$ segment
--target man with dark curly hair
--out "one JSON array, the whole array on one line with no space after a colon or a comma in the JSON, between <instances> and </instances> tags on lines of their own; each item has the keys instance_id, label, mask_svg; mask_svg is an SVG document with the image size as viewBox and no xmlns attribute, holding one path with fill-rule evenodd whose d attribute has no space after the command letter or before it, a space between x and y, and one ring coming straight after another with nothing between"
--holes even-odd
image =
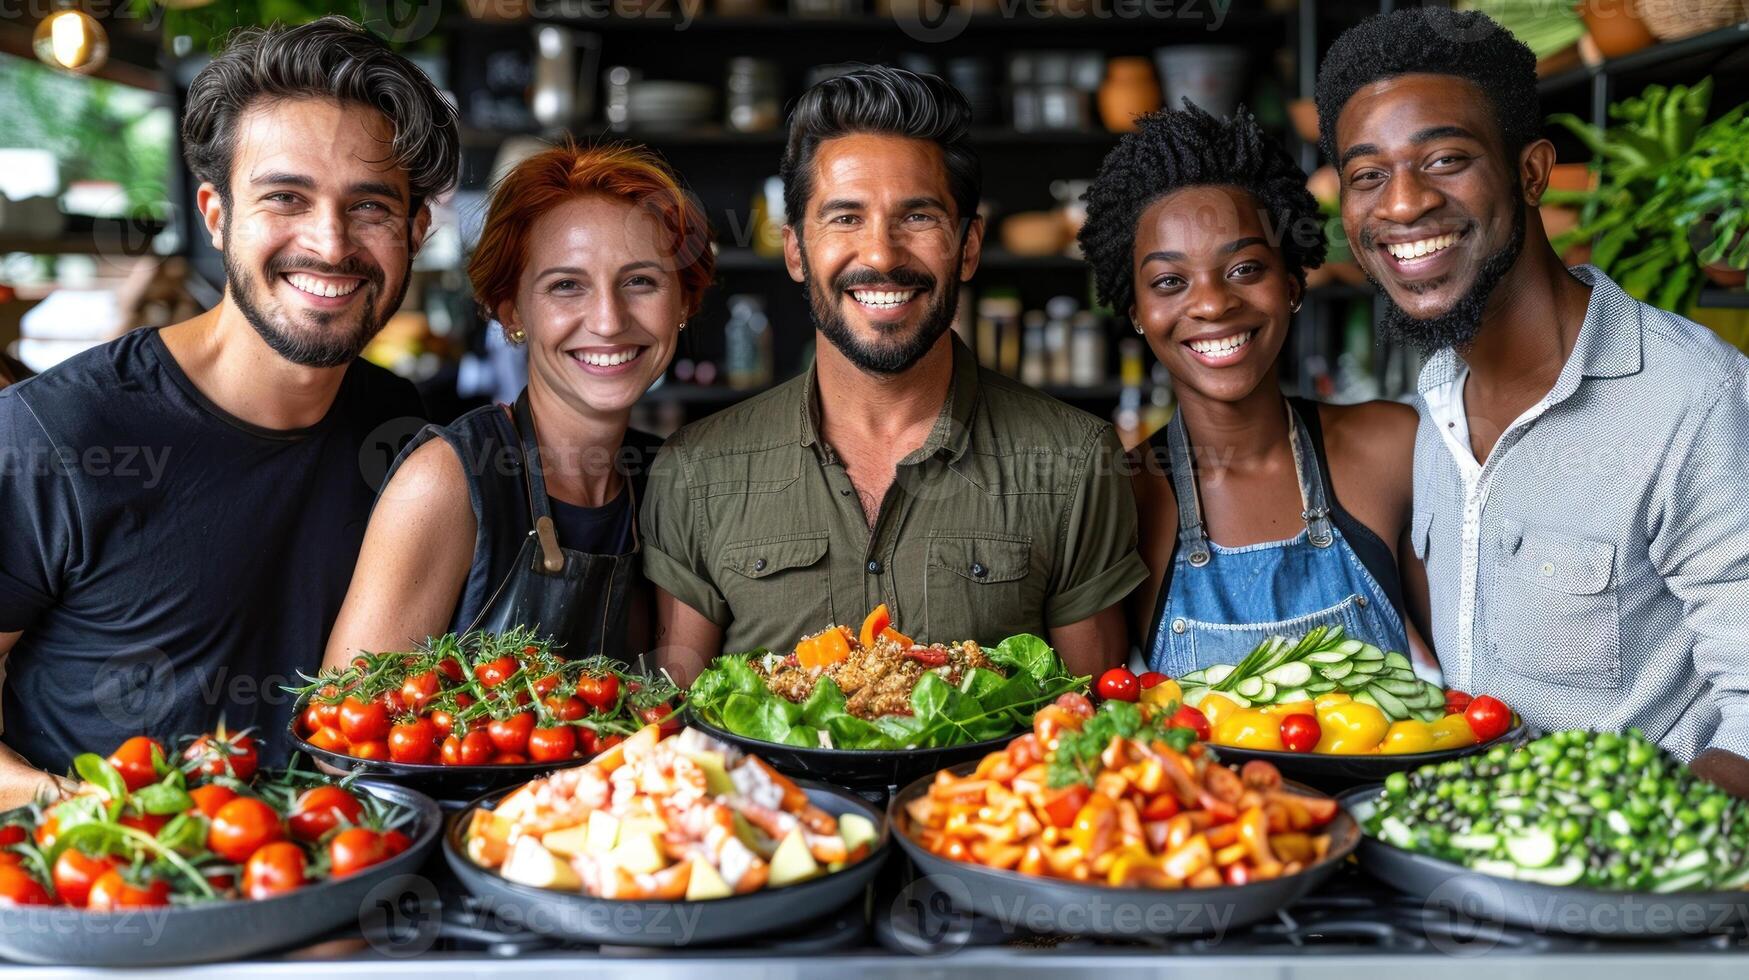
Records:
<instances>
[{"instance_id":1,"label":"man with dark curly hair","mask_svg":"<svg viewBox=\"0 0 1749 980\"><path fill-rule=\"evenodd\" d=\"M1484 14L1427 7L1376 17L1343 34L1329 51L1316 85L1321 141L1340 173L1343 223L1357 258L1388 301L1387 329L1433 352L1420 378L1412 542L1431 579L1433 639L1451 686L1500 696L1532 723L1544 728L1639 729L1729 791L1749 797L1749 511L1738 488L1749 467L1749 361L1696 323L1636 301L1593 266L1565 267L1551 247L1537 211L1555 161L1554 146L1541 137L1534 55Z\"/></svg>"},{"instance_id":2,"label":"man with dark curly hair","mask_svg":"<svg viewBox=\"0 0 1749 980\"><path fill-rule=\"evenodd\" d=\"M293 704L281 688L316 667L349 582L380 473L423 413L411 384L357 357L401 303L430 218L429 201L452 185L458 169L459 137L453 107L419 69L350 20L328 17L302 26L241 31L192 81L181 136L207 232L224 257L226 288L220 305L184 323L129 334L0 392L0 655L6 656L0 807L65 790L57 777L79 752L112 750L128 737L195 734L224 719L233 730L255 726L268 764L282 759Z\"/></svg>"},{"instance_id":3,"label":"man with dark curly hair","mask_svg":"<svg viewBox=\"0 0 1749 980\"><path fill-rule=\"evenodd\" d=\"M642 519L646 575L658 586L659 662L675 676L689 679L721 651L790 650L799 639L836 623L856 626L877 603L887 606L893 626L919 642L999 642L1015 632L1045 635L1075 673L1096 673L1121 659L1127 647L1120 602L1142 579L1131 490L1121 472L1121 447L1111 425L984 369L950 329L958 286L976 271L982 235L979 164L968 137L970 106L941 79L877 65L834 77L803 93L792 112L781 170L786 197L785 256L789 274L807 293L818 337L815 364L800 377L675 434L657 458Z\"/></svg>"},{"instance_id":4,"label":"man with dark curly hair","mask_svg":"<svg viewBox=\"0 0 1749 980\"><path fill-rule=\"evenodd\" d=\"M1102 300L1127 316L1171 374L1179 408L1167 428L1142 448L1135 478L1141 547L1151 580L1131 598L1132 622L1152 669L1176 676L1219 663L1236 663L1266 638L1330 625L1388 649L1411 652L1431 675L1437 671L1405 609L1425 607L1424 581L1397 555L1409 525L1415 411L1389 401L1339 407L1284 397L1277 381L1279 355L1305 291L1306 269L1322 263L1326 243L1317 205L1292 157L1245 112L1220 121L1187 102L1185 108L1146 115L1106 158L1086 195L1087 218L1079 236Z\"/></svg>"}]
</instances>

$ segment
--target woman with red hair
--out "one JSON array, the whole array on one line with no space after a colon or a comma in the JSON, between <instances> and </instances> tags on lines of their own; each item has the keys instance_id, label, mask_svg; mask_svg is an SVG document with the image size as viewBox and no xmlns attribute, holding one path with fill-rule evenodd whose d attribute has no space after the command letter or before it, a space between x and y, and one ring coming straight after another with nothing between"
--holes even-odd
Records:
<instances>
[{"instance_id":1,"label":"woman with red hair","mask_svg":"<svg viewBox=\"0 0 1749 980\"><path fill-rule=\"evenodd\" d=\"M342 665L358 651L405 649L443 632L531 627L557 641L571 658L603 654L630 661L649 641L650 609L641 572L636 514L642 483L660 440L629 428L630 409L668 367L686 319L697 312L714 271L710 229L702 211L668 167L642 148L561 146L532 155L504 176L495 189L469 272L480 306L528 356L528 384L513 406L492 405L467 413L449 426L428 426L397 459L374 508L350 588L328 643L325 663Z\"/></svg>"}]
</instances>

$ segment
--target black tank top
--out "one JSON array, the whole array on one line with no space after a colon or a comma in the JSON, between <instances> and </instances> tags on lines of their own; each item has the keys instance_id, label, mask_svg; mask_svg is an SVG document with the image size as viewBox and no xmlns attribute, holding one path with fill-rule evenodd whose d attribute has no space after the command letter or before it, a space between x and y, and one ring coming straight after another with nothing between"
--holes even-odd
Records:
<instances>
[{"instance_id":1,"label":"black tank top","mask_svg":"<svg viewBox=\"0 0 1749 980\"><path fill-rule=\"evenodd\" d=\"M1313 444L1323 476L1325 496L1329 503L1332 520L1367 570L1383 589L1399 613L1405 610L1401 579L1393 553L1387 544L1343 507L1333 488L1318 402L1290 396L1288 400L1298 413ZM1170 456L1167 449L1165 432L1164 427L1149 438L1147 451L1157 472L1170 474ZM1177 531L1175 527L1167 532L1173 535L1174 544L1166 562L1152 622L1158 623L1160 611L1170 590L1177 551Z\"/></svg>"}]
</instances>

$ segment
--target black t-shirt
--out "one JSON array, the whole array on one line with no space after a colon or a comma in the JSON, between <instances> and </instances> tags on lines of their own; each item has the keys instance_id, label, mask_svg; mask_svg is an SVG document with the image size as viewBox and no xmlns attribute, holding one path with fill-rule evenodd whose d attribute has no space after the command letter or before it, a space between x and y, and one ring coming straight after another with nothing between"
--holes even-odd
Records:
<instances>
[{"instance_id":1,"label":"black t-shirt","mask_svg":"<svg viewBox=\"0 0 1749 980\"><path fill-rule=\"evenodd\" d=\"M424 421L417 391L407 382L363 360L350 366L327 417L304 430L266 430L230 416L204 397L180 369L156 330L140 330L73 358L41 376L0 391L0 632L24 631L5 661L0 739L38 767L63 773L79 751L110 752L127 737L144 733L166 740L211 729L222 717L233 730L255 726L266 762L282 762L292 701L279 687L316 671L355 565L375 491L399 449Z\"/></svg>"}]
</instances>

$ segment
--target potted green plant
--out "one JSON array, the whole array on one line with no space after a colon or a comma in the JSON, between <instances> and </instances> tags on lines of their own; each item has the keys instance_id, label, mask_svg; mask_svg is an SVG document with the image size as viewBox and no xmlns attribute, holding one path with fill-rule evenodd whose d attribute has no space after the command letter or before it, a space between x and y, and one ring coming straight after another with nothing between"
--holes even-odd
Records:
<instances>
[{"instance_id":1,"label":"potted green plant","mask_svg":"<svg viewBox=\"0 0 1749 980\"><path fill-rule=\"evenodd\" d=\"M1556 114L1551 121L1572 131L1594 154L1600 170L1597 187L1589 192L1549 191L1544 203L1581 205L1580 226L1553 241L1558 251L1583 240L1592 243L1591 261L1632 295L1661 308L1684 313L1692 308L1703 282L1702 265L1715 264L1738 271L1749 264L1749 246L1743 234L1749 222L1744 188L1749 187L1749 136L1743 105L1711 123L1705 123L1713 88L1710 76L1693 86L1648 86L1641 95L1609 107L1615 125L1601 131L1569 114Z\"/></svg>"}]
</instances>

